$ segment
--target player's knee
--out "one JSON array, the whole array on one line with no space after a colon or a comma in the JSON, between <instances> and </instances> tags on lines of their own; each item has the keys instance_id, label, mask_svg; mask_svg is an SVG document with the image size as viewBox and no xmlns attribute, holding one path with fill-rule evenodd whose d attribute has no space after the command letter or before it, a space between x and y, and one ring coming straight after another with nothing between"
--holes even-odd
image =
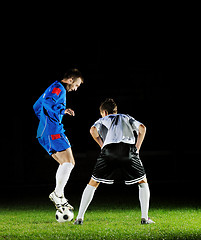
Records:
<instances>
[{"instance_id":1,"label":"player's knee","mask_svg":"<svg viewBox=\"0 0 201 240\"><path fill-rule=\"evenodd\" d=\"M75 161L73 155L71 154L66 153L68 154L63 154L60 159L63 163L68 162L69 163L73 163L71 164L75 165Z\"/></svg>"},{"instance_id":2,"label":"player's knee","mask_svg":"<svg viewBox=\"0 0 201 240\"><path fill-rule=\"evenodd\" d=\"M145 183L147 183L147 178L144 178L144 179L138 182L138 184Z\"/></svg>"},{"instance_id":3,"label":"player's knee","mask_svg":"<svg viewBox=\"0 0 201 240\"><path fill-rule=\"evenodd\" d=\"M75 167L75 163L74 159L68 159L64 158L66 159L62 159L62 164L65 163L70 163L74 165Z\"/></svg>"},{"instance_id":4,"label":"player's knee","mask_svg":"<svg viewBox=\"0 0 201 240\"><path fill-rule=\"evenodd\" d=\"M92 179L89 181L89 185L94 187L97 188L98 187L100 183L95 181Z\"/></svg>"}]
</instances>

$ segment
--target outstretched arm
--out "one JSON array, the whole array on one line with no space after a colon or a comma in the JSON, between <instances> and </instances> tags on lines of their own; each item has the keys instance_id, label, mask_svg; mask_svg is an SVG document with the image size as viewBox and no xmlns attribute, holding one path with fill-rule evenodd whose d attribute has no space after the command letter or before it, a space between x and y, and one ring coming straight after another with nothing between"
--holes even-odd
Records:
<instances>
[{"instance_id":1,"label":"outstretched arm","mask_svg":"<svg viewBox=\"0 0 201 240\"><path fill-rule=\"evenodd\" d=\"M97 130L95 126L92 126L90 130L90 133L93 138L98 144L101 148L103 146L103 142L99 135Z\"/></svg>"},{"instance_id":2,"label":"outstretched arm","mask_svg":"<svg viewBox=\"0 0 201 240\"><path fill-rule=\"evenodd\" d=\"M146 128L142 123L139 127L139 132L136 144L136 147L139 152L140 149L145 136L146 130Z\"/></svg>"}]
</instances>

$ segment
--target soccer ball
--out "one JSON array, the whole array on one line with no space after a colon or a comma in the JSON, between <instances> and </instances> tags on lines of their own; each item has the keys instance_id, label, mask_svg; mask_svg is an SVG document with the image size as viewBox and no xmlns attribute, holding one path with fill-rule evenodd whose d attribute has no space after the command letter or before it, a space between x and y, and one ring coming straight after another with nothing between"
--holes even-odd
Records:
<instances>
[{"instance_id":1,"label":"soccer ball","mask_svg":"<svg viewBox=\"0 0 201 240\"><path fill-rule=\"evenodd\" d=\"M63 223L62 222L72 221L74 217L74 215L73 210L70 209L66 207L64 207L62 208L63 212L62 214L61 212L57 210L55 215L56 219L56 221Z\"/></svg>"}]
</instances>

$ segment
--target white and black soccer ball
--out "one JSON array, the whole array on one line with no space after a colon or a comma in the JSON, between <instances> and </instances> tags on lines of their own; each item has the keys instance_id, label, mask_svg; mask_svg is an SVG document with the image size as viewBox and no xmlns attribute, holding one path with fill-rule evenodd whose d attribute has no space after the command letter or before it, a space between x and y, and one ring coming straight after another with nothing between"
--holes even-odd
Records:
<instances>
[{"instance_id":1,"label":"white and black soccer ball","mask_svg":"<svg viewBox=\"0 0 201 240\"><path fill-rule=\"evenodd\" d=\"M74 215L73 210L70 209L66 207L64 207L63 209L62 207L63 213L61 213L61 212L57 210L55 215L56 219L56 221L63 223L62 222L72 221L74 217Z\"/></svg>"}]
</instances>

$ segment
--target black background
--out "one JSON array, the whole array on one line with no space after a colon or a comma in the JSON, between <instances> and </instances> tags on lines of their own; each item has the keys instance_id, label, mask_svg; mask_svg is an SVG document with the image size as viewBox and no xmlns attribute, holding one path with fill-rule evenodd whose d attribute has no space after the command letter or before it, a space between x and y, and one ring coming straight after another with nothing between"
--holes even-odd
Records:
<instances>
[{"instance_id":1,"label":"black background","mask_svg":"<svg viewBox=\"0 0 201 240\"><path fill-rule=\"evenodd\" d=\"M35 139L38 122L32 107L34 103L51 83L62 78L64 73L68 68L76 67L83 73L84 81L78 91L67 94L67 106L75 111L75 117L64 116L63 123L68 137L71 143L76 162L69 184L73 186L87 183L99 152L99 147L93 141L89 134L90 127L99 117L99 104L107 97L114 98L118 106L118 112L131 115L147 127L147 133L141 151L141 157L150 182L154 184L170 184L183 186L184 192L199 180L200 143L199 136L199 77L193 41L186 38L186 33L167 23L161 25L149 24L148 23L138 28L135 23L132 27L120 28L112 23L106 28L92 25L88 32L86 26L78 26L74 32L68 26L61 30L55 26L31 22L26 27L13 23L11 32L2 44L3 61L2 65L5 75L2 79L1 91L2 95L1 116L4 123L1 127L2 132L1 139L1 187L12 186L31 186L54 185L57 164L43 149ZM6 171L7 177L3 176Z\"/></svg>"}]
</instances>

